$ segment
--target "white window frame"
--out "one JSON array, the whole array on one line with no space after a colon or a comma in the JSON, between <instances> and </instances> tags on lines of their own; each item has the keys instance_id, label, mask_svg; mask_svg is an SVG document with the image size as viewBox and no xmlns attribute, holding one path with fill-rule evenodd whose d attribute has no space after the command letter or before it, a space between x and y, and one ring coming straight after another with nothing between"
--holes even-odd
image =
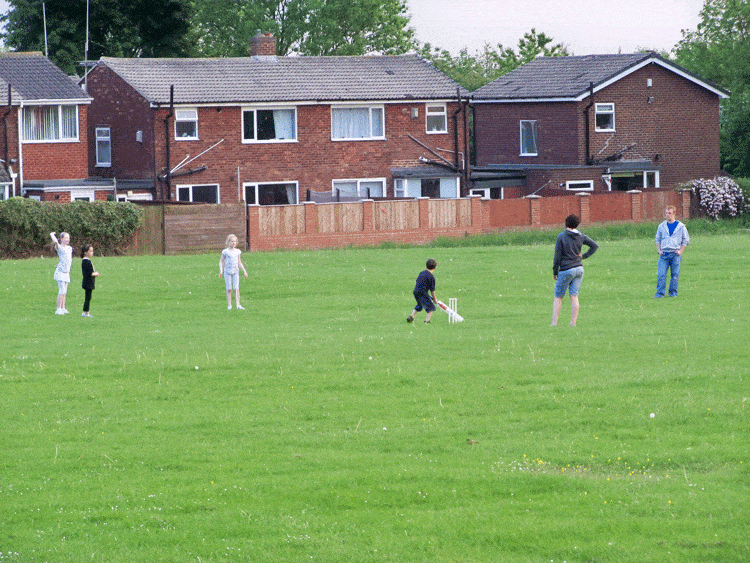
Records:
<instances>
[{"instance_id":1,"label":"white window frame","mask_svg":"<svg viewBox=\"0 0 750 563\"><path fill-rule=\"evenodd\" d=\"M298 129L297 114L297 110L296 106L290 107L254 107L241 107L241 131L243 144L268 143L280 143L297 142ZM258 132L257 121L257 111L282 111L292 111L293 119L293 137L286 139L257 139ZM253 118L253 126L254 138L249 138L245 137L245 125L246 113L252 112Z\"/></svg>"},{"instance_id":2,"label":"white window frame","mask_svg":"<svg viewBox=\"0 0 750 563\"><path fill-rule=\"evenodd\" d=\"M274 182L243 182L242 187L242 199L246 205L256 206L260 206L259 199L259 188L263 186L286 184L294 186L294 197L295 201L290 203L290 205L296 205L299 201L299 181L280 181ZM255 203L248 203L246 199L246 190L249 188L254 188L255 199Z\"/></svg>"},{"instance_id":3,"label":"white window frame","mask_svg":"<svg viewBox=\"0 0 750 563\"><path fill-rule=\"evenodd\" d=\"M594 123L596 132L616 132L615 119L615 103L595 103L595 118ZM600 115L607 115L611 116L611 127L604 128L600 128L597 123L597 117Z\"/></svg>"},{"instance_id":4,"label":"white window frame","mask_svg":"<svg viewBox=\"0 0 750 563\"><path fill-rule=\"evenodd\" d=\"M349 179L334 179L332 182L332 196L335 197L336 191L336 183L356 183L357 188L357 193L356 197L361 198L367 197L363 192L362 183L374 183L376 182L381 183L383 196L371 196L374 197L384 197L387 193L387 182L386 178L351 178Z\"/></svg>"},{"instance_id":5,"label":"white window frame","mask_svg":"<svg viewBox=\"0 0 750 563\"><path fill-rule=\"evenodd\" d=\"M22 137L24 143L43 143L66 142L79 142L79 114L77 105L67 104L61 104L59 105L48 105L24 106L21 112L22 118ZM34 136L39 136L39 128L35 127L31 130L32 124L29 122L36 119L33 111L52 111L52 117L55 122L52 128L56 128L55 135L49 138L29 138ZM75 122L71 124L75 127L75 134L71 136L65 136L63 131L64 115L64 107L71 111L75 118ZM27 136L28 132L32 134Z\"/></svg>"},{"instance_id":6,"label":"white window frame","mask_svg":"<svg viewBox=\"0 0 750 563\"><path fill-rule=\"evenodd\" d=\"M221 203L220 196L220 184L207 183L205 184L180 184L176 185L176 197L177 201L184 201L193 202L193 187L214 187L216 190L216 204ZM180 189L188 189L188 199L180 199Z\"/></svg>"},{"instance_id":7,"label":"white window frame","mask_svg":"<svg viewBox=\"0 0 750 563\"><path fill-rule=\"evenodd\" d=\"M448 132L447 124L448 120L447 115L447 108L446 104L433 104L427 103L425 109L425 118L426 134L444 134ZM430 117L435 118L442 118L442 128L438 129L430 129Z\"/></svg>"},{"instance_id":8,"label":"white window frame","mask_svg":"<svg viewBox=\"0 0 750 563\"><path fill-rule=\"evenodd\" d=\"M523 119L519 121L519 132L520 152L520 156L538 156L538 129L537 120ZM534 152L525 152L525 147L526 143L524 141L525 133L524 124L530 124L531 124L533 136Z\"/></svg>"},{"instance_id":9,"label":"white window frame","mask_svg":"<svg viewBox=\"0 0 750 563\"><path fill-rule=\"evenodd\" d=\"M174 133L176 141L193 141L199 139L198 118L198 112L197 108L181 108L175 109L174 122ZM195 132L193 136L178 135L178 123L194 123Z\"/></svg>"},{"instance_id":10,"label":"white window frame","mask_svg":"<svg viewBox=\"0 0 750 563\"><path fill-rule=\"evenodd\" d=\"M8 184L0 184L0 200L5 200L9 199L10 193L10 185Z\"/></svg>"},{"instance_id":11,"label":"white window frame","mask_svg":"<svg viewBox=\"0 0 750 563\"><path fill-rule=\"evenodd\" d=\"M95 132L96 158L96 167L111 167L112 161L111 127L96 127ZM100 143L106 143L109 147L109 160L102 160L100 152Z\"/></svg>"},{"instance_id":12,"label":"white window frame","mask_svg":"<svg viewBox=\"0 0 750 563\"><path fill-rule=\"evenodd\" d=\"M594 180L574 180L572 181L566 181L566 190L571 191L594 191ZM580 186L585 185L587 187L570 187L573 186Z\"/></svg>"},{"instance_id":13,"label":"white window frame","mask_svg":"<svg viewBox=\"0 0 750 563\"><path fill-rule=\"evenodd\" d=\"M386 136L385 127L385 107L382 105L349 105L345 106L331 106L331 137L332 141L362 141L385 140ZM369 119L369 129L370 135L366 137L335 137L335 131L336 129L334 125L335 119L335 113L339 111L346 111L348 110L367 110ZM374 125L373 112L380 111L380 123L381 135L374 135Z\"/></svg>"},{"instance_id":14,"label":"white window frame","mask_svg":"<svg viewBox=\"0 0 750 563\"><path fill-rule=\"evenodd\" d=\"M658 188L660 187L660 174L658 170L647 170L643 172L643 189L649 189ZM653 173L654 177L654 185L650 188L649 188L648 183L648 175Z\"/></svg>"}]
</instances>

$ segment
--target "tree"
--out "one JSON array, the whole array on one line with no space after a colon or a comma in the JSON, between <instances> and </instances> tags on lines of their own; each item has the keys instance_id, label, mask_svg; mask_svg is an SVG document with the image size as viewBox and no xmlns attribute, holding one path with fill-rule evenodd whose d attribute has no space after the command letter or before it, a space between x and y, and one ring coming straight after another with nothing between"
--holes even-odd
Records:
<instances>
[{"instance_id":1,"label":"tree","mask_svg":"<svg viewBox=\"0 0 750 563\"><path fill-rule=\"evenodd\" d=\"M440 70L469 90L473 91L541 55L546 56L568 56L569 52L563 44L552 44L553 40L544 33L538 34L533 28L519 40L517 50L498 44L494 50L489 44L485 44L483 51L475 56L470 55L466 48L462 49L457 57L452 56L448 51L433 47L429 44L423 45L420 51L421 56L429 61Z\"/></svg>"},{"instance_id":2,"label":"tree","mask_svg":"<svg viewBox=\"0 0 750 563\"><path fill-rule=\"evenodd\" d=\"M683 38L675 48L675 60L683 67L731 91L731 99L722 101L721 124L721 166L734 175L750 177L750 5L744 0L706 0L700 14L701 21L695 31L683 31Z\"/></svg>"},{"instance_id":3,"label":"tree","mask_svg":"<svg viewBox=\"0 0 750 563\"><path fill-rule=\"evenodd\" d=\"M89 2L89 45L88 60L95 60L102 56L137 57L169 57L190 54L194 42L190 36L190 22L191 10L188 0L108 0L104 2ZM9 0L10 11L1 18L7 28L3 36L6 45L18 51L45 51L45 15L49 59L69 74L77 71L79 62L85 58L87 0Z\"/></svg>"},{"instance_id":4,"label":"tree","mask_svg":"<svg viewBox=\"0 0 750 563\"><path fill-rule=\"evenodd\" d=\"M250 38L260 31L273 33L277 41L277 54L283 56L292 53L308 55L361 55L369 53L392 54L404 53L413 48L413 30L407 27L409 22L405 0L193 0L196 16L194 21L198 37L198 48L204 56L247 56L250 52Z\"/></svg>"}]
</instances>

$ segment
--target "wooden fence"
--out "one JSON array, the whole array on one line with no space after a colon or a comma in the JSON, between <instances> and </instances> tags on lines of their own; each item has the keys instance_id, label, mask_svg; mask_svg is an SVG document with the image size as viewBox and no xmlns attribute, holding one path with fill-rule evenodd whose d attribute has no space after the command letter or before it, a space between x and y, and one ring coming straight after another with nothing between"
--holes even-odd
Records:
<instances>
[{"instance_id":1,"label":"wooden fence","mask_svg":"<svg viewBox=\"0 0 750 563\"><path fill-rule=\"evenodd\" d=\"M310 249L381 244L387 241L424 244L438 237L456 237L501 230L561 227L566 216L573 213L581 216L582 224L660 220L667 205L675 205L681 218L690 218L690 191L656 190L572 195L543 198L537 197L491 200L476 196L460 199L431 199L427 198L336 203L314 203L280 206L247 206L243 204L197 205L153 205L147 207L130 250L131 254L170 254L207 252L221 250L229 233L237 234L241 247L254 252L281 249Z\"/></svg>"}]
</instances>

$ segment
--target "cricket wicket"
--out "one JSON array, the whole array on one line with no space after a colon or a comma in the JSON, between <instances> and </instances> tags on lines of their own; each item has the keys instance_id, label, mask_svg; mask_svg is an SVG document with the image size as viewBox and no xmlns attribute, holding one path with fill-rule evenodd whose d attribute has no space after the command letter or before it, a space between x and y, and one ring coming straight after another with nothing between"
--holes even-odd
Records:
<instances>
[{"instance_id":1,"label":"cricket wicket","mask_svg":"<svg viewBox=\"0 0 750 563\"><path fill-rule=\"evenodd\" d=\"M457 298L449 298L449 308L453 310L456 313L458 313L457 308ZM449 315L449 323L454 323L458 322L456 318L452 315Z\"/></svg>"}]
</instances>

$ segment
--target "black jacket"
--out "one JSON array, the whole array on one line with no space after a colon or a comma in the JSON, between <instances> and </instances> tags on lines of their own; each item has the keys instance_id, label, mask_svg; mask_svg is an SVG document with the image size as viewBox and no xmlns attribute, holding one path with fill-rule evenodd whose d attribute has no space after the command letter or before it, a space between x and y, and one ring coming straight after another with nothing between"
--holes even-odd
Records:
<instances>
[{"instance_id":1,"label":"black jacket","mask_svg":"<svg viewBox=\"0 0 750 563\"><path fill-rule=\"evenodd\" d=\"M82 288L91 290L95 289L95 277L92 275L95 271L92 263L90 259L84 258L81 263L82 271Z\"/></svg>"},{"instance_id":2,"label":"black jacket","mask_svg":"<svg viewBox=\"0 0 750 563\"><path fill-rule=\"evenodd\" d=\"M592 239L576 230L567 229L559 234L556 241L553 265L553 275L557 276L559 271L562 271L577 267L582 265L582 259L588 258L597 250L598 246ZM581 257L581 251L583 245L590 247Z\"/></svg>"}]
</instances>

